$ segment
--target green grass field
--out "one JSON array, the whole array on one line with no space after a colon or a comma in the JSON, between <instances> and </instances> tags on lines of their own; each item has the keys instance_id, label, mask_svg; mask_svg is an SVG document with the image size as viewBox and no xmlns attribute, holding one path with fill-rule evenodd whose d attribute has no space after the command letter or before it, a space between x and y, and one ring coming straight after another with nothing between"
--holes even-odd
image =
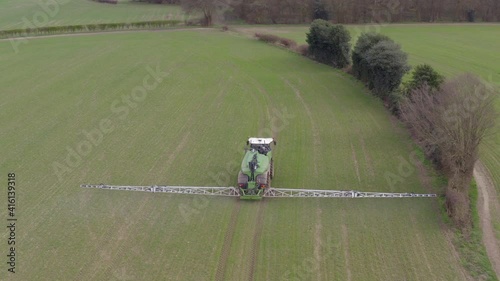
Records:
<instances>
[{"instance_id":1,"label":"green grass field","mask_svg":"<svg viewBox=\"0 0 500 281\"><path fill-rule=\"evenodd\" d=\"M246 138L273 130L278 143L275 152L276 170L275 187L407 192L429 192L432 187L424 188L419 173L406 166L413 146L406 132L362 85L347 75L297 55L236 34L207 30L117 34L33 39L14 55L8 41L0 42L0 84L4 87L0 96L1 174L12 171L17 173L18 219L18 280L211 280L222 274L226 280L243 280L253 275L254 280L465 280L460 263L444 233L436 199L268 199L261 202L240 202L235 199L81 189L81 183L100 183L138 185L168 184L173 185L234 185ZM401 182L391 185L385 177L389 173L400 176ZM54 170L54 162L66 167L59 179ZM152 86L157 65L161 70L161 82ZM0 200L0 217L6 217L6 200ZM68 153L73 149L85 154L80 160ZM95 145L89 142L85 132L92 132ZM0 236L4 241L8 234L3 227ZM227 233L233 233L231 243L227 246ZM141 90L144 83L148 85L145 94ZM222 266L223 257L227 257L226 266Z\"/></svg>"},{"instance_id":2,"label":"green grass field","mask_svg":"<svg viewBox=\"0 0 500 281\"><path fill-rule=\"evenodd\" d=\"M48 0L44 1L30 0L4 0L0 2L0 30L4 30L29 27L33 25L36 27L99 23L131 22L172 19L183 19L183 13L179 6L171 5L156 5L132 2L128 0L122 0L116 5L100 3L89 0Z\"/></svg>"},{"instance_id":3,"label":"green grass field","mask_svg":"<svg viewBox=\"0 0 500 281\"><path fill-rule=\"evenodd\" d=\"M444 25L426 24L398 24L400 25L366 26L353 25L347 26L353 38L353 44L361 32L374 31L386 34L402 46L403 50L409 54L409 61L411 65L415 65L424 63L429 64L441 73L449 77L466 72L470 72L479 75L488 82L500 87L500 54L498 50L500 43L500 24L450 24ZM498 198L500 202L500 119L493 135L489 136L482 148L481 159L489 169L496 186ZM256 32L266 32L293 39L304 45L309 26L247 26L238 28L245 34L252 35ZM497 231L497 236L500 240L500 210L497 210L497 214L494 218ZM496 104L500 112L500 97Z\"/></svg>"}]
</instances>

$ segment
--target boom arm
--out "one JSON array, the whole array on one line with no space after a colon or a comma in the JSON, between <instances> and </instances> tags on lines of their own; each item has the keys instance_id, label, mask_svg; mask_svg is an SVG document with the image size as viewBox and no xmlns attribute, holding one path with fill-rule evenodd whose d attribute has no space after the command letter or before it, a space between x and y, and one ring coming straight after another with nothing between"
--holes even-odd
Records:
<instances>
[{"instance_id":1,"label":"boom arm","mask_svg":"<svg viewBox=\"0 0 500 281\"><path fill-rule=\"evenodd\" d=\"M264 193L264 197L290 197L343 198L402 198L425 197L437 197L436 194L395 193L353 191L337 190L321 190L301 189L267 188ZM157 193L191 194L204 195L212 195L236 197L240 196L239 189L232 187L207 187L185 186L120 186L100 184L99 185L83 184L81 188L92 188L114 190L118 190L139 191Z\"/></svg>"}]
</instances>

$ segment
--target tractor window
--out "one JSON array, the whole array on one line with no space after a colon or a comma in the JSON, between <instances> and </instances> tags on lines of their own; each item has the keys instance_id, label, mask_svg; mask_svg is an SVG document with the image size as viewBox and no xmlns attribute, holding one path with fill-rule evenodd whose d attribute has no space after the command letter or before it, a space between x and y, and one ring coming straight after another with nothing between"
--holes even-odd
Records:
<instances>
[{"instance_id":1,"label":"tractor window","mask_svg":"<svg viewBox=\"0 0 500 281\"><path fill-rule=\"evenodd\" d=\"M250 148L257 150L260 154L267 155L268 152L271 151L271 148L269 144L251 144Z\"/></svg>"}]
</instances>

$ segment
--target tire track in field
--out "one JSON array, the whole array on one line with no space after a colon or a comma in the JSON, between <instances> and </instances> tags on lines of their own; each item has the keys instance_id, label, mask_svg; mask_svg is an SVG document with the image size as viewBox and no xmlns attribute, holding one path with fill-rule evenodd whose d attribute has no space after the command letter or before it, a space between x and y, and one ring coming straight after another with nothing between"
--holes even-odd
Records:
<instances>
[{"instance_id":1,"label":"tire track in field","mask_svg":"<svg viewBox=\"0 0 500 281\"><path fill-rule=\"evenodd\" d=\"M312 112L308 105L303 98L298 88L297 88L292 84L286 78L282 77L281 78L286 84L289 87L293 90L297 98L303 106L310 121L313 135L313 140L314 170L315 176L317 177L319 176L318 167L318 160L317 162L318 156L318 148L321 144L320 136L318 127L314 121L312 114Z\"/></svg>"},{"instance_id":2,"label":"tire track in field","mask_svg":"<svg viewBox=\"0 0 500 281\"><path fill-rule=\"evenodd\" d=\"M342 243L345 245L344 250L344 256L346 268L347 280L350 281L352 280L352 276L350 266L350 261L349 263L350 258L349 245L349 238L348 231L347 227L345 223L345 211L343 211L342 214L342 220L343 222L341 227L342 231Z\"/></svg>"},{"instance_id":3,"label":"tire track in field","mask_svg":"<svg viewBox=\"0 0 500 281\"><path fill-rule=\"evenodd\" d=\"M220 281L224 280L224 276L226 269L227 261L230 253L231 247L232 242L236 227L237 220L241 205L241 201L238 199L235 204L232 212L229 224L224 237L224 243L222 249L221 255L219 258L219 260L216 273L215 280Z\"/></svg>"},{"instance_id":4,"label":"tire track in field","mask_svg":"<svg viewBox=\"0 0 500 281\"><path fill-rule=\"evenodd\" d=\"M253 238L251 252L251 262L249 270L249 276L248 280L253 281L254 279L254 275L256 267L257 260L259 252L259 248L261 237L263 226L264 212L266 204L266 202L264 201L260 201L259 204L257 214L256 223L255 225Z\"/></svg>"},{"instance_id":5,"label":"tire track in field","mask_svg":"<svg viewBox=\"0 0 500 281\"><path fill-rule=\"evenodd\" d=\"M361 183L361 181L359 169L358 163L355 150L352 144L353 143L350 143L351 147L353 161L355 168L356 175L359 183Z\"/></svg>"}]
</instances>

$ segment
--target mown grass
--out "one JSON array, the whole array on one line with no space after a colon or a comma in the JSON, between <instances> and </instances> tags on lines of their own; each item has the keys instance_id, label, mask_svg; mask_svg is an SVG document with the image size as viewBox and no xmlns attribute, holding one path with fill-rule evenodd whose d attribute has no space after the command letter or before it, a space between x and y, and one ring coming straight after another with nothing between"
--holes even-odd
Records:
<instances>
[{"instance_id":1,"label":"mown grass","mask_svg":"<svg viewBox=\"0 0 500 281\"><path fill-rule=\"evenodd\" d=\"M6 30L22 28L29 28L31 24L36 27L55 26L85 24L109 23L126 22L134 22L171 19L174 20L180 20L184 19L184 14L179 6L173 5L156 5L133 2L128 0L122 1L115 5L111 4L101 3L89 0L49 0L45 1L27 0L6 0L0 2L0 30Z\"/></svg>"},{"instance_id":2,"label":"mown grass","mask_svg":"<svg viewBox=\"0 0 500 281\"><path fill-rule=\"evenodd\" d=\"M235 199L81 189L81 183L101 183L135 185L234 185L246 138L264 132L273 124L276 128L276 177L272 184L277 187L406 192L425 192L414 167L406 165L410 155L411 140L378 100L367 93L362 85L348 75L289 52L233 34L207 30L64 37L31 40L16 54L10 51L10 42L0 42L0 81L3 89L0 97L1 171L15 171L18 176L19 256L23 258L15 277L19 280L107 280L111 279L172 280L209 280L214 278ZM460 265L440 228L439 219L431 199L345 199L267 199L261 238L258 242L256 266L251 268L249 251L255 234L258 205L247 201L240 211L225 275L228 280L236 280L254 270L255 280L277 280L286 277L308 280L342 280L349 276L354 280L461 280ZM53 170L54 162L64 163L70 149L76 149L85 138L83 131L95 130L103 118L109 118L114 128L59 180ZM129 107L124 100L148 75L147 66L158 66L169 75L141 101ZM401 180L392 185L386 179L387 172L399 176ZM130 111L112 112L114 102ZM0 201L0 216L5 218L5 200ZM7 234L4 228L0 234L4 239Z\"/></svg>"}]
</instances>

